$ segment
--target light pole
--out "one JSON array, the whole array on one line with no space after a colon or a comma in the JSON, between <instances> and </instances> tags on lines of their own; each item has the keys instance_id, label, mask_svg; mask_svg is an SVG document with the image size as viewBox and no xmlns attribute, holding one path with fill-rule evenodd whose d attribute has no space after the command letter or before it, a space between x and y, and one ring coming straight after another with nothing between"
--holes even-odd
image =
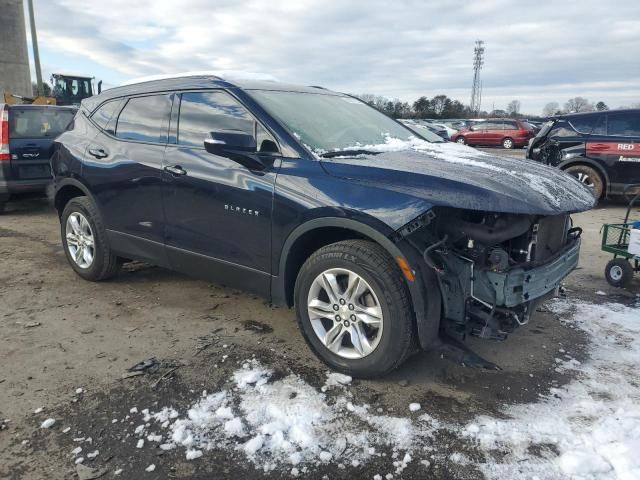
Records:
<instances>
[{"instance_id":1,"label":"light pole","mask_svg":"<svg viewBox=\"0 0 640 480\"><path fill-rule=\"evenodd\" d=\"M37 37L34 14L33 0L27 0L29 14L30 26L34 59L36 75L37 93L39 95L44 95L41 70L40 64L38 44Z\"/></svg>"}]
</instances>

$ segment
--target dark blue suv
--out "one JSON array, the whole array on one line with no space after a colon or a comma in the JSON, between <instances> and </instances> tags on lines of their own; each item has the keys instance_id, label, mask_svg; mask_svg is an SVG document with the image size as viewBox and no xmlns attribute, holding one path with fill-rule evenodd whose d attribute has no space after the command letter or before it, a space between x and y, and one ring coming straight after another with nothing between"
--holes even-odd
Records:
<instances>
[{"instance_id":1,"label":"dark blue suv","mask_svg":"<svg viewBox=\"0 0 640 480\"><path fill-rule=\"evenodd\" d=\"M538 163L493 157L462 145L431 142L355 98L316 87L301 87L265 81L232 81L213 76L188 76L120 86L84 101L70 128L57 139L52 164L55 180L55 204L60 215L62 239L70 265L83 279L104 280L116 274L120 262L134 259L181 271L266 296L276 305L295 306L300 329L311 348L333 368L360 377L380 376L396 367L413 351L438 347L444 338L461 341L468 333L501 340L517 326L528 322L536 301L553 292L578 263L580 229L572 225L569 214L591 208L595 200L589 190L571 176Z\"/></svg>"}]
</instances>

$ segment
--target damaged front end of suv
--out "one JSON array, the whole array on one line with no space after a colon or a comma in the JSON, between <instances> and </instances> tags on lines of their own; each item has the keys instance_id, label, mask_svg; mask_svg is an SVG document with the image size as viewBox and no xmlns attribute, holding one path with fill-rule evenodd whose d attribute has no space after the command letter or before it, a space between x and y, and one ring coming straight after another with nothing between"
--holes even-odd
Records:
<instances>
[{"instance_id":1,"label":"damaged front end of suv","mask_svg":"<svg viewBox=\"0 0 640 480\"><path fill-rule=\"evenodd\" d=\"M495 213L439 207L435 207L421 217L422 225L404 238L422 253L424 263L435 272L442 296L442 315L440 329L449 338L463 340L468 334L494 340L504 340L516 328L527 323L538 302L557 291L563 280L578 264L581 229L573 226L569 215L542 216L522 214Z\"/></svg>"},{"instance_id":2,"label":"damaged front end of suv","mask_svg":"<svg viewBox=\"0 0 640 480\"><path fill-rule=\"evenodd\" d=\"M420 344L423 349L439 349L447 356L468 365L492 366L464 347L462 341L469 335L495 340L503 340L518 327L529 322L538 304L558 291L563 281L578 265L582 229L572 224L571 214L588 210L594 206L594 199L589 190L569 175L530 161L495 157L467 147L415 143L401 151L384 151L371 155L361 155L356 159L333 159L324 166L330 174L385 191L379 198L392 198L393 205L402 204L402 208L379 209L370 212L395 230L391 238L405 254L419 284L412 295L424 299L424 314L416 307Z\"/></svg>"}]
</instances>

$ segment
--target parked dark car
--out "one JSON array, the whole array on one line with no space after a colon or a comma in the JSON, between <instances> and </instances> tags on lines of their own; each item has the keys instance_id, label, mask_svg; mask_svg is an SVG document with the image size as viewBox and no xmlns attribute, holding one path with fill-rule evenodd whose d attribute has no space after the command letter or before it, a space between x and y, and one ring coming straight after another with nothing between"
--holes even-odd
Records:
<instances>
[{"instance_id":1,"label":"parked dark car","mask_svg":"<svg viewBox=\"0 0 640 480\"><path fill-rule=\"evenodd\" d=\"M534 137L532 126L518 120L504 119L489 119L487 120L478 122L467 128L464 128L451 135L451 140L461 144L488 146L501 146L506 149L510 149L518 147L525 147L528 143L529 139Z\"/></svg>"},{"instance_id":2,"label":"parked dark car","mask_svg":"<svg viewBox=\"0 0 640 480\"><path fill-rule=\"evenodd\" d=\"M439 129L430 125L426 122L419 120L409 120L403 119L399 121L404 125L427 140L432 142L449 141L449 137L447 131L443 129Z\"/></svg>"},{"instance_id":3,"label":"parked dark car","mask_svg":"<svg viewBox=\"0 0 640 480\"><path fill-rule=\"evenodd\" d=\"M52 178L50 162L54 138L62 132L72 120L76 112L74 108L43 105L16 105L0 104L0 213L4 208L5 204L11 196L28 193L33 194L44 193Z\"/></svg>"},{"instance_id":4,"label":"parked dark car","mask_svg":"<svg viewBox=\"0 0 640 480\"><path fill-rule=\"evenodd\" d=\"M98 281L114 276L120 263L133 258L250 291L269 298L276 305L295 306L299 326L310 347L332 368L360 377L380 376L401 364L417 348L427 349L441 346L441 331L462 340L467 333L500 340L530 317L536 300L552 292L577 264L581 230L572 227L569 214L591 208L595 201L589 190L571 176L534 162L498 158L450 143L432 143L418 139L412 131L355 98L324 89L254 81L229 81L210 76L191 76L135 84L111 89L84 101L71 127L57 139L52 166L55 176L55 204L60 216L63 247L72 268L84 279Z\"/></svg>"},{"instance_id":5,"label":"parked dark car","mask_svg":"<svg viewBox=\"0 0 640 480\"><path fill-rule=\"evenodd\" d=\"M592 112L559 116L546 123L527 148L527 158L557 167L576 177L591 189L596 198L622 194L627 185L640 183L640 109Z\"/></svg>"}]
</instances>

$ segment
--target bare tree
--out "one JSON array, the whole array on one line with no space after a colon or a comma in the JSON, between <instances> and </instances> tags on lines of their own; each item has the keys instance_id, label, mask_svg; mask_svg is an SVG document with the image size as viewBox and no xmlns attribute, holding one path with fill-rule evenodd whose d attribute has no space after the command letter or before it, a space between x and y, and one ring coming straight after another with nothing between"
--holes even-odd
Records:
<instances>
[{"instance_id":1,"label":"bare tree","mask_svg":"<svg viewBox=\"0 0 640 480\"><path fill-rule=\"evenodd\" d=\"M548 102L544 107L542 112L544 117L545 116L547 117L555 115L559 110L560 106L559 106L558 102Z\"/></svg>"},{"instance_id":2,"label":"bare tree","mask_svg":"<svg viewBox=\"0 0 640 480\"><path fill-rule=\"evenodd\" d=\"M507 114L512 117L514 117L518 116L520 109L521 104L519 100L512 100L507 106Z\"/></svg>"},{"instance_id":3,"label":"bare tree","mask_svg":"<svg viewBox=\"0 0 640 480\"><path fill-rule=\"evenodd\" d=\"M593 111L594 107L586 98L582 97L575 97L568 100L565 104L565 111L568 113L586 112Z\"/></svg>"}]
</instances>

